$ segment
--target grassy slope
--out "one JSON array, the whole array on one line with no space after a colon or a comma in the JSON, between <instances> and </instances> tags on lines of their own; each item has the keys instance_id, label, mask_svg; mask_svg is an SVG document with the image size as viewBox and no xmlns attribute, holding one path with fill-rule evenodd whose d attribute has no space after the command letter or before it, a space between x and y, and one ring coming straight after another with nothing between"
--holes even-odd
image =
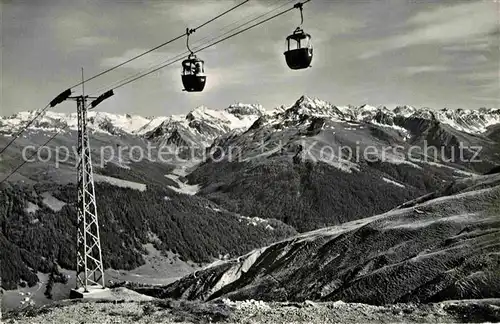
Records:
<instances>
[{"instance_id":1,"label":"grassy slope","mask_svg":"<svg viewBox=\"0 0 500 324\"><path fill-rule=\"evenodd\" d=\"M190 276L164 288L138 290L157 296L211 299L221 297L239 300L247 299L280 300L338 300L376 304L403 302L428 302L455 299L480 298L498 298L500 290L500 202L500 174L466 180L443 191L440 198L430 196L406 207L376 216L303 234L272 245L258 254L256 259L242 273L237 271L249 257L245 257L199 272L195 279ZM220 288L220 279L230 274L232 279Z\"/></svg>"}]
</instances>

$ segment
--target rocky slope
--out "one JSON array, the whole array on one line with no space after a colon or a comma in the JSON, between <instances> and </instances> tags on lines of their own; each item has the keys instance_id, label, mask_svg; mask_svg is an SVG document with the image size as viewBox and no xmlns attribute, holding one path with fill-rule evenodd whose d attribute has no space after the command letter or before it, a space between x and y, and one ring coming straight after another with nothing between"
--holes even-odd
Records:
<instances>
[{"instance_id":1,"label":"rocky slope","mask_svg":"<svg viewBox=\"0 0 500 324\"><path fill-rule=\"evenodd\" d=\"M500 300L484 300L454 301L425 305L401 304L382 306L336 302L317 303L308 301L301 303L269 303L251 300L238 302L227 300L214 303L205 303L165 300L143 301L133 301L128 298L116 301L80 301L76 300L60 302L49 307L30 309L6 315L5 320L9 323L34 323L38 324L53 323L158 323L281 323L362 323L446 323L469 322L498 322L500 318Z\"/></svg>"},{"instance_id":2,"label":"rocky slope","mask_svg":"<svg viewBox=\"0 0 500 324\"><path fill-rule=\"evenodd\" d=\"M460 181L439 192L425 196L386 213L302 234L254 251L242 256L188 276L166 287L137 288L139 292L162 298L166 297L208 300L223 298L234 300L254 299L272 301L302 301L306 300L358 302L379 305L406 302L435 302L456 299L499 298L500 286L500 203L500 174L475 177Z\"/></svg>"}]
</instances>

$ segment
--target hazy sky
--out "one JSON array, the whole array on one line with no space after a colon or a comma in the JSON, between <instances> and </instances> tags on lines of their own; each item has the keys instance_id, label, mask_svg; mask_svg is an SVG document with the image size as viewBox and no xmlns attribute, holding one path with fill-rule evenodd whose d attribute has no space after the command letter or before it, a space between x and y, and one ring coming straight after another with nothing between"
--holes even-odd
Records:
<instances>
[{"instance_id":1,"label":"hazy sky","mask_svg":"<svg viewBox=\"0 0 500 324\"><path fill-rule=\"evenodd\" d=\"M300 22L300 12L295 10L201 52L198 56L206 61L207 85L203 93L183 93L180 77L180 62L117 90L115 96L99 106L102 111L148 115L167 115L186 112L200 105L216 108L223 108L234 102L261 103L267 110L283 104L290 105L303 94L329 101L336 105L355 104L387 105L404 104L437 108L460 108L499 107L499 39L500 1L456 1L385 0L357 1L312 0L304 6L304 29L312 35L314 48L313 68L296 71L288 69L283 57L284 39ZM42 108L56 95L80 80L80 68L84 67L86 75L90 76L176 36L242 1L222 0L214 1L148 0L1 0L2 65L1 76L1 115ZM215 37L245 21L288 2L284 0L251 0L233 12L197 31L191 38L194 48L197 40ZM97 90L107 89L112 83L186 51L184 38L85 85L87 94L95 94ZM75 103L69 102L56 107L55 111L67 112L75 110ZM291 1L285 8L291 7L296 1Z\"/></svg>"}]
</instances>

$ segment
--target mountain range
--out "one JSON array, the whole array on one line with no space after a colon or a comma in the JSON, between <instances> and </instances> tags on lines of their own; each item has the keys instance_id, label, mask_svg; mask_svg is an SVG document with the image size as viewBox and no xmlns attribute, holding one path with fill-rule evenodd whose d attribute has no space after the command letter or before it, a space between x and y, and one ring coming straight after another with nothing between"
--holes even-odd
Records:
<instances>
[{"instance_id":1,"label":"mountain range","mask_svg":"<svg viewBox=\"0 0 500 324\"><path fill-rule=\"evenodd\" d=\"M322 228L350 224L347 235L359 241L373 234L382 241L379 248L386 253L413 235L405 230L382 234L389 229L378 225L359 234L359 229L372 227L371 215L385 215L396 222L413 221L406 210L394 216L384 214L408 202L433 193L451 194L448 186L485 173L496 174L500 161L500 109L456 110L436 110L403 106L392 109L369 106L336 106L325 101L303 96L292 104L267 111L258 105L235 104L221 110L199 107L185 115L165 117L143 117L90 111L88 116L96 185L97 202L102 231L103 258L107 269L131 270L147 266L151 245L161 255L172 255L200 266L244 255L265 247L271 255L267 262L287 249L303 248L284 240ZM0 180L21 162L23 149L31 145L33 152L56 132L60 132L39 155L47 160L28 162L0 186L0 255L4 276L3 287L14 290L22 284L35 285L54 263L67 270L73 270L75 255L74 243L76 190L75 153L76 115L48 112L0 156ZM0 118L0 148L5 145L36 112L25 112ZM207 298L217 290L204 281L198 286L185 280L167 288L169 295L192 296L183 289L200 290L200 297ZM340 273L344 282L350 282L364 266L369 272L379 268L354 260L346 269L329 269ZM182 148L182 158L165 161L155 159L161 147ZM224 293L245 296L246 284L262 284L253 277L245 277L245 285L224 285ZM152 145L152 157L140 159L130 151L131 146L146 150ZM56 165L56 156L62 147L68 148L68 158ZM304 260L289 254L291 267L297 267ZM227 264L208 273L225 276ZM454 228L445 234L453 237L456 223L443 222L445 228ZM419 246L438 244L433 232L428 242ZM336 230L327 232L318 242L328 240ZM122 147L128 153L120 158L114 153ZM372 262L393 262L391 255ZM443 206L447 215L452 212L452 205ZM362 255L353 247L349 246L353 255ZM440 215L428 214L429 222ZM367 302L378 303L381 299L373 298ZM362 300L355 293L350 300ZM403 296L395 296L391 301L402 300ZM162 271L157 276L166 276L168 272ZM289 243L269 245L277 241Z\"/></svg>"},{"instance_id":2,"label":"mountain range","mask_svg":"<svg viewBox=\"0 0 500 324\"><path fill-rule=\"evenodd\" d=\"M368 105L356 106L336 106L325 101L303 96L289 107L282 106L269 111L264 110L262 106L238 103L221 110L214 110L201 106L184 115L177 115L166 117L148 117L112 114L103 112L90 111L88 115L89 127L95 139L92 143L97 156L100 147L110 144L117 146L145 146L148 142L156 147L167 146L198 149L196 157L210 145L231 141L227 144L245 144L238 149L249 150L248 145L258 142L238 133L253 131L261 137L268 133L282 133L289 128L302 128L301 133L294 134L309 139L314 132L336 137L337 149L347 141L348 146L355 149L356 140L361 143L368 143L374 139L385 144L428 145L446 150L445 157L459 165L481 173L495 165L498 158L498 137L500 137L500 109L490 108L481 108L477 110L433 110L426 108L416 108L409 106L399 106L391 110L384 107L375 107ZM12 155L6 154L3 158L8 165L10 158L17 160L22 149L29 145L40 146L43 142L42 138L48 137L55 132L61 132L52 142L68 147L75 146L76 114L53 113L49 111L32 125L11 148ZM0 145L8 143L10 134L17 133L34 116L35 112L23 112L0 118ZM457 161L459 142L467 148L481 146L483 162L471 164L466 161ZM338 167L345 168L346 161L340 161ZM465 154L470 158L474 155L469 149ZM296 146L297 141L295 137L289 146ZM74 152L70 152L71 159L75 160ZM430 162L442 163L432 158ZM267 137L257 139L261 142ZM0 174L5 170L0 169Z\"/></svg>"},{"instance_id":3,"label":"mountain range","mask_svg":"<svg viewBox=\"0 0 500 324\"><path fill-rule=\"evenodd\" d=\"M159 130L177 126L191 127L207 135L202 128L195 127L200 122L204 122L224 133L236 128L247 128L259 117L276 115L282 112L288 111L288 115L309 115L319 117L326 117L337 120L359 122L376 123L399 126L399 120L403 118L433 120L448 125L457 130L473 134L485 133L488 127L500 123L500 108L460 109L452 110L444 108L440 110L425 108L416 108L408 105L398 106L391 110L383 106L376 107L365 104L360 106L336 106L330 103L319 99L302 96L291 108L283 106L267 111L260 105L244 104L240 103L234 104L222 110L216 110L201 106L184 115L149 117L127 114L123 115L93 111L88 112L89 127L95 131L113 134L121 133L139 135L152 134ZM77 123L76 113L65 114L48 111L41 118L36 120L30 130L56 130L65 126L76 131ZM7 116L0 116L0 132L5 134L18 132L25 123L35 116L36 111L26 111Z\"/></svg>"}]
</instances>

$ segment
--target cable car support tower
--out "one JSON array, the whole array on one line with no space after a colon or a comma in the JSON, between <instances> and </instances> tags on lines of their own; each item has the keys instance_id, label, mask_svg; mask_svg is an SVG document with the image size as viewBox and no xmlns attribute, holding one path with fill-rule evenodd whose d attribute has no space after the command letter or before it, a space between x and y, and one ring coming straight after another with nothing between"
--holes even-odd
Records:
<instances>
[{"instance_id":1,"label":"cable car support tower","mask_svg":"<svg viewBox=\"0 0 500 324\"><path fill-rule=\"evenodd\" d=\"M78 96L68 97L66 99L76 101L77 105L78 134L77 151L78 156L77 173L77 184L78 188L77 203L77 231L76 252L77 256L76 271L76 288L71 291L70 297L79 298L83 297L93 289L98 288L105 288L104 271L102 259L102 254L99 231L100 232L99 226L92 166L91 151L89 140L87 124L87 113L89 109L88 100L93 100L90 104L90 109L94 108L99 103L113 95L113 90L109 91L98 97L92 97L85 95L84 83L82 82L82 95ZM82 69L82 79L83 81L83 67Z\"/></svg>"}]
</instances>

